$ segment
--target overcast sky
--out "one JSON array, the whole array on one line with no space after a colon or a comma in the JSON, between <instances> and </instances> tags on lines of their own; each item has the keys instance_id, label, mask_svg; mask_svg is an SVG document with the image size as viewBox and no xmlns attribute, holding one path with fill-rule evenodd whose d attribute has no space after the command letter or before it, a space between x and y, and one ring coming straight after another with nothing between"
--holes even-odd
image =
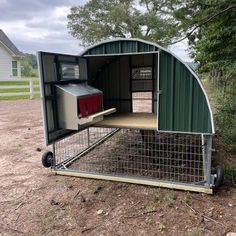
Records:
<instances>
[{"instance_id":1,"label":"overcast sky","mask_svg":"<svg viewBox=\"0 0 236 236\"><path fill-rule=\"evenodd\" d=\"M64 53L77 54L83 50L76 39L69 35L66 25L67 25L67 15L70 11L70 7L74 5L84 4L87 0L0 0L0 27L8 36L12 40L19 50L23 52L34 53L34 54L38 51L47 51ZM186 61L190 60L186 51L187 48L186 43L180 43L171 47L172 51L181 58Z\"/></svg>"}]
</instances>

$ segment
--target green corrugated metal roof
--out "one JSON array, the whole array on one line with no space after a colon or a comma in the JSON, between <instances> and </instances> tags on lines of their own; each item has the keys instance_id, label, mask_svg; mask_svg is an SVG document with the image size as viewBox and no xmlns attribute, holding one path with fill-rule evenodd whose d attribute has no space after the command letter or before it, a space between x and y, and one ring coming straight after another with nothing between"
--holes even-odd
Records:
<instances>
[{"instance_id":1,"label":"green corrugated metal roof","mask_svg":"<svg viewBox=\"0 0 236 236\"><path fill-rule=\"evenodd\" d=\"M154 45L151 45L143 42L130 40L126 40L122 39L123 40L118 40L106 42L103 43L90 48L85 51L82 55L86 55L111 54L133 53L140 52L146 52L157 51L158 49L159 48Z\"/></svg>"}]
</instances>

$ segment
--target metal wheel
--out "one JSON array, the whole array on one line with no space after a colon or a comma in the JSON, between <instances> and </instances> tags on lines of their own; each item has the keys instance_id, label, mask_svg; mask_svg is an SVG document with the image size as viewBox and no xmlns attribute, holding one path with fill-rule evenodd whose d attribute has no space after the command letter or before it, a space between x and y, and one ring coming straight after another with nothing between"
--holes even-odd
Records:
<instances>
[{"instance_id":1,"label":"metal wheel","mask_svg":"<svg viewBox=\"0 0 236 236\"><path fill-rule=\"evenodd\" d=\"M213 171L213 172L215 179L214 183L214 187L217 188L223 185L224 179L224 171L222 166L217 166Z\"/></svg>"},{"instance_id":2,"label":"metal wheel","mask_svg":"<svg viewBox=\"0 0 236 236\"><path fill-rule=\"evenodd\" d=\"M48 168L52 166L53 162L53 153L50 151L46 151L42 156L42 165L46 168Z\"/></svg>"}]
</instances>

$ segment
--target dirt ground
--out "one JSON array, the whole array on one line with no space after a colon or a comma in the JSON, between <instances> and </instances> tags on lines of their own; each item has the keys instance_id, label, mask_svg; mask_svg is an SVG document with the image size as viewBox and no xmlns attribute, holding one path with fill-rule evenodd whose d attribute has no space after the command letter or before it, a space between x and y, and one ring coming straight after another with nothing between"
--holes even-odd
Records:
<instances>
[{"instance_id":1,"label":"dirt ground","mask_svg":"<svg viewBox=\"0 0 236 236\"><path fill-rule=\"evenodd\" d=\"M60 176L55 175L48 169L43 168L41 164L41 155L48 148L44 146L40 100L20 100L16 101L0 101L0 159L1 163L0 180L0 235L104 235L136 235L190 235L224 235L228 232L236 232L236 188L226 184L213 196L197 193L192 193L146 186ZM225 149L220 146L218 152L222 153Z\"/></svg>"}]
</instances>

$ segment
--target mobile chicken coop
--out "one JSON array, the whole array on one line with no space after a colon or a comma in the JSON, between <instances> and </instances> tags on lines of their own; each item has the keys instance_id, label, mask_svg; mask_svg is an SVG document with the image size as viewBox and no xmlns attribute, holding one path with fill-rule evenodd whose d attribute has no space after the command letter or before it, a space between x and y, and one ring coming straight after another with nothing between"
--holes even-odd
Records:
<instances>
[{"instance_id":1,"label":"mobile chicken coop","mask_svg":"<svg viewBox=\"0 0 236 236\"><path fill-rule=\"evenodd\" d=\"M212 142L212 136L215 132L212 112L207 95L198 77L188 66L167 50L154 43L138 39L116 39L102 42L85 50L81 55L68 55L43 52L38 53L40 72L45 138L47 146L52 144L53 151L44 153L42 158L43 166L52 168L57 174L118 181L202 192L212 193L214 187L222 184L222 169L219 167L212 171L211 164Z\"/></svg>"}]
</instances>

